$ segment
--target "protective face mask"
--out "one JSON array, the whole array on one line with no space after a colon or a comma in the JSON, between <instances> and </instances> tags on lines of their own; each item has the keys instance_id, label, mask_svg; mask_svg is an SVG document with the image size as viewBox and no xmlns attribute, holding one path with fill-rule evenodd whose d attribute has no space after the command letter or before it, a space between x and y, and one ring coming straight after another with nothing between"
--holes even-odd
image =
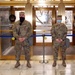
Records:
<instances>
[{"instance_id":1,"label":"protective face mask","mask_svg":"<svg viewBox=\"0 0 75 75\"><path fill-rule=\"evenodd\" d=\"M24 17L20 17L20 21L21 23L26 19Z\"/></svg>"},{"instance_id":2,"label":"protective face mask","mask_svg":"<svg viewBox=\"0 0 75 75\"><path fill-rule=\"evenodd\" d=\"M62 20L57 20L57 23L61 23Z\"/></svg>"}]
</instances>

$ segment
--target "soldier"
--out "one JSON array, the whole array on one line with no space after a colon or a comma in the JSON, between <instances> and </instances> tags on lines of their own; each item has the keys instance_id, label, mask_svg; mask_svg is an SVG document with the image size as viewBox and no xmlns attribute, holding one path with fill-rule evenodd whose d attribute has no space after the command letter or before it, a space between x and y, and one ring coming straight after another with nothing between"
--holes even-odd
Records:
<instances>
[{"instance_id":1,"label":"soldier","mask_svg":"<svg viewBox=\"0 0 75 75\"><path fill-rule=\"evenodd\" d=\"M27 67L31 68L30 59L30 46L27 39L30 37L31 33L31 24L27 21L25 19L25 13L24 12L20 12L19 15L20 20L14 23L13 30L13 36L14 36L16 40L15 39L15 43L16 57L16 62L17 60L15 67L16 68L20 66L20 62L18 61L20 61L20 57L22 49L24 50L25 57L27 61Z\"/></svg>"},{"instance_id":2,"label":"soldier","mask_svg":"<svg viewBox=\"0 0 75 75\"><path fill-rule=\"evenodd\" d=\"M66 58L66 46L65 45L67 33L67 28L65 24L61 23L62 19L62 17L60 16L58 16L57 21L58 22L54 25L53 26L51 30L52 39L53 43L53 50L54 56L53 54L54 58L53 67L55 67L57 63L56 62L58 57L58 53L59 47L61 48L62 56L62 60L63 60L62 64L65 68L66 66L65 60Z\"/></svg>"}]
</instances>

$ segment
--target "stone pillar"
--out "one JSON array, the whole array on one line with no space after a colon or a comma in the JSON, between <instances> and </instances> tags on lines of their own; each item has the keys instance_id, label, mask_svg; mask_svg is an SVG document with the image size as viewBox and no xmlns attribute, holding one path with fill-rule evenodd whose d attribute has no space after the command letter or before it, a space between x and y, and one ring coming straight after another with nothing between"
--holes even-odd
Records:
<instances>
[{"instance_id":1,"label":"stone pillar","mask_svg":"<svg viewBox=\"0 0 75 75\"><path fill-rule=\"evenodd\" d=\"M65 23L65 6L63 2L63 0L60 0L60 2L58 6L58 15L62 15L62 23Z\"/></svg>"},{"instance_id":2,"label":"stone pillar","mask_svg":"<svg viewBox=\"0 0 75 75\"><path fill-rule=\"evenodd\" d=\"M1 36L0 39L0 60L1 58L1 53L2 55L1 51L2 52L1 44L2 46L1 41ZM1 34L1 25L0 27L0 36ZM0 26L1 24L1 17L0 19Z\"/></svg>"},{"instance_id":3,"label":"stone pillar","mask_svg":"<svg viewBox=\"0 0 75 75\"><path fill-rule=\"evenodd\" d=\"M75 35L75 8L74 6L73 13L73 34ZM75 45L75 37L74 35L73 38L73 45Z\"/></svg>"},{"instance_id":4,"label":"stone pillar","mask_svg":"<svg viewBox=\"0 0 75 75\"><path fill-rule=\"evenodd\" d=\"M52 10L52 25L54 25L56 21L55 18L56 20L56 12L55 5Z\"/></svg>"},{"instance_id":5,"label":"stone pillar","mask_svg":"<svg viewBox=\"0 0 75 75\"><path fill-rule=\"evenodd\" d=\"M29 0L28 1L28 3L25 5L25 19L31 23L32 27L32 34L33 32L33 26L32 21L33 23L32 18L33 15L32 10L32 4L30 2L29 4ZM31 57L33 54L33 46L31 46ZM33 40L33 38L30 39ZM33 41L32 40L32 42L33 42Z\"/></svg>"},{"instance_id":6,"label":"stone pillar","mask_svg":"<svg viewBox=\"0 0 75 75\"><path fill-rule=\"evenodd\" d=\"M62 15L62 23L65 23L65 6L63 2L63 0L60 0L60 2L58 6L58 15ZM58 59L60 59L58 60L62 59L61 55L62 57L61 52L60 48L59 47Z\"/></svg>"},{"instance_id":7,"label":"stone pillar","mask_svg":"<svg viewBox=\"0 0 75 75\"><path fill-rule=\"evenodd\" d=\"M27 3L25 7L25 19L28 21L32 24L32 4L31 3Z\"/></svg>"}]
</instances>

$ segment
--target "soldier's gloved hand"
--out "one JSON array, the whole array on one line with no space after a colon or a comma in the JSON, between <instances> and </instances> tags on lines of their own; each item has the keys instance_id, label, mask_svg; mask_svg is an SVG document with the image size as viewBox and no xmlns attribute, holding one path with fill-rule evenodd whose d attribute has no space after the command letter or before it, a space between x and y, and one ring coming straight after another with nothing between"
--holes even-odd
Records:
<instances>
[{"instance_id":1,"label":"soldier's gloved hand","mask_svg":"<svg viewBox=\"0 0 75 75\"><path fill-rule=\"evenodd\" d=\"M62 39L56 39L57 42L62 42Z\"/></svg>"},{"instance_id":2,"label":"soldier's gloved hand","mask_svg":"<svg viewBox=\"0 0 75 75\"><path fill-rule=\"evenodd\" d=\"M18 38L19 41L22 42L26 39L24 38Z\"/></svg>"},{"instance_id":3,"label":"soldier's gloved hand","mask_svg":"<svg viewBox=\"0 0 75 75\"><path fill-rule=\"evenodd\" d=\"M22 41L26 40L24 39L26 38L22 37Z\"/></svg>"},{"instance_id":4,"label":"soldier's gloved hand","mask_svg":"<svg viewBox=\"0 0 75 75\"><path fill-rule=\"evenodd\" d=\"M59 39L56 39L57 42L59 42Z\"/></svg>"},{"instance_id":5,"label":"soldier's gloved hand","mask_svg":"<svg viewBox=\"0 0 75 75\"><path fill-rule=\"evenodd\" d=\"M62 39L59 39L60 42L62 42Z\"/></svg>"}]
</instances>

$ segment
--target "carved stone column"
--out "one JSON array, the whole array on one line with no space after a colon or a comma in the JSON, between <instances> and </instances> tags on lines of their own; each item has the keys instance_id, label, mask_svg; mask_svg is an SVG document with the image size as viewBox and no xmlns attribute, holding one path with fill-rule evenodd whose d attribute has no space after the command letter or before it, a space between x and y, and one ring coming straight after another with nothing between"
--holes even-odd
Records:
<instances>
[{"instance_id":1,"label":"carved stone column","mask_svg":"<svg viewBox=\"0 0 75 75\"><path fill-rule=\"evenodd\" d=\"M29 3L29 0L28 1L28 2L25 6L25 19L31 23L32 27L32 34L33 32L33 25L32 22L33 24L32 18L33 14L32 10L33 8L31 3ZM33 46L31 46L31 55L33 55ZM33 40L33 39L34 38L30 39Z\"/></svg>"},{"instance_id":2,"label":"carved stone column","mask_svg":"<svg viewBox=\"0 0 75 75\"><path fill-rule=\"evenodd\" d=\"M55 5L52 10L52 25L55 24L56 20L55 21L56 17L56 12Z\"/></svg>"},{"instance_id":3,"label":"carved stone column","mask_svg":"<svg viewBox=\"0 0 75 75\"><path fill-rule=\"evenodd\" d=\"M65 6L63 2L63 0L60 0L60 2L58 6L58 15L62 15L62 23L65 23Z\"/></svg>"},{"instance_id":4,"label":"carved stone column","mask_svg":"<svg viewBox=\"0 0 75 75\"><path fill-rule=\"evenodd\" d=\"M32 25L32 4L31 3L27 3L25 6L25 19L31 23Z\"/></svg>"},{"instance_id":5,"label":"carved stone column","mask_svg":"<svg viewBox=\"0 0 75 75\"><path fill-rule=\"evenodd\" d=\"M75 8L74 6L73 13L73 35L75 35ZM75 36L73 36L73 45L75 45Z\"/></svg>"},{"instance_id":6,"label":"carved stone column","mask_svg":"<svg viewBox=\"0 0 75 75\"><path fill-rule=\"evenodd\" d=\"M1 36L0 39L0 60L1 58L1 51L2 53L1 44L2 46L1 41ZM1 25L0 27L0 36L1 34ZM1 24L1 17L0 19L0 26Z\"/></svg>"}]
</instances>

